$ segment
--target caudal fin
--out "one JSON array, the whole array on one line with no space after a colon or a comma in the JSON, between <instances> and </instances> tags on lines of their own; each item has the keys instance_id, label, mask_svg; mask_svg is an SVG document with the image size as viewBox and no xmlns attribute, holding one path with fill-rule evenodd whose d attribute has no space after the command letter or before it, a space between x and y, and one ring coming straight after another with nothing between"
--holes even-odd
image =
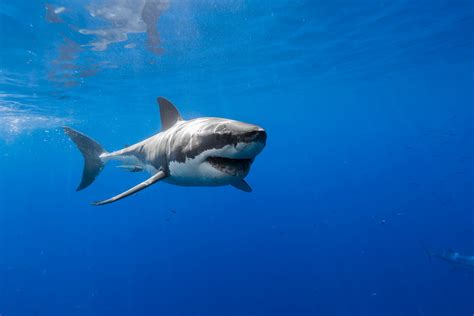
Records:
<instances>
[{"instance_id":1,"label":"caudal fin","mask_svg":"<svg viewBox=\"0 0 474 316\"><path fill-rule=\"evenodd\" d=\"M432 256L433 258L433 254L432 251L423 243L425 242L419 241L420 245L424 251L431 263Z\"/></svg>"},{"instance_id":2,"label":"caudal fin","mask_svg":"<svg viewBox=\"0 0 474 316\"><path fill-rule=\"evenodd\" d=\"M63 127L65 132L77 146L81 152L84 158L84 166L82 178L81 182L78 187L77 191L81 190L85 188L91 184L103 169L105 165L100 156L102 154L106 152L101 145L87 136L71 128L67 127Z\"/></svg>"}]
</instances>

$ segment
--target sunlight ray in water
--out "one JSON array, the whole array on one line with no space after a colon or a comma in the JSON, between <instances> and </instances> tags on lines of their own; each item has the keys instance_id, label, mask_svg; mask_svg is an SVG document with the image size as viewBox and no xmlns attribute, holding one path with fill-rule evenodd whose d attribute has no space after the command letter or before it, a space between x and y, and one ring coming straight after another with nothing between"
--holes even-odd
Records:
<instances>
[{"instance_id":1,"label":"sunlight ray in water","mask_svg":"<svg viewBox=\"0 0 474 316\"><path fill-rule=\"evenodd\" d=\"M28 133L37 130L44 130L53 129L72 122L75 121L70 118L62 117L50 114L41 108L30 103L35 97L19 94L7 94L0 91L0 141L9 142L13 141L19 134Z\"/></svg>"}]
</instances>

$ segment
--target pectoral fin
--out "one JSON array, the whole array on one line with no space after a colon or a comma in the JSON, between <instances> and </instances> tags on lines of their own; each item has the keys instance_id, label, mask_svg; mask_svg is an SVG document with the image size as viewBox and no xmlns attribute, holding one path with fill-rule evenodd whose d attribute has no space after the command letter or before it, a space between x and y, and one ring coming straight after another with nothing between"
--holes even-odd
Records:
<instances>
[{"instance_id":1,"label":"pectoral fin","mask_svg":"<svg viewBox=\"0 0 474 316\"><path fill-rule=\"evenodd\" d=\"M236 181L233 183L231 185L240 190L246 192L252 192L252 188L250 186L244 179L239 179L241 180Z\"/></svg>"},{"instance_id":2,"label":"pectoral fin","mask_svg":"<svg viewBox=\"0 0 474 316\"><path fill-rule=\"evenodd\" d=\"M92 205L96 206L111 203L124 198L130 195L138 192L159 181L163 179L167 176L165 172L164 171L160 171L145 181L124 192L109 199L104 200L92 203Z\"/></svg>"}]
</instances>

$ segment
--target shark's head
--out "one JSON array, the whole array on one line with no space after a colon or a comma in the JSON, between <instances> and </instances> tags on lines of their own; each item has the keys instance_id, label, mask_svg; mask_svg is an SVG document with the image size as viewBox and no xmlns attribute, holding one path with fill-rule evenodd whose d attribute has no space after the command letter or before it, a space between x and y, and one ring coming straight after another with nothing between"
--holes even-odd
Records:
<instances>
[{"instance_id":1,"label":"shark's head","mask_svg":"<svg viewBox=\"0 0 474 316\"><path fill-rule=\"evenodd\" d=\"M216 118L199 118L188 121L183 121L175 126L176 132L170 144L171 151L170 160L170 170L172 177L182 183L188 183L192 185L220 185L232 183L237 179L246 177L255 158L265 147L267 135L264 129L258 126L228 119Z\"/></svg>"},{"instance_id":2,"label":"shark's head","mask_svg":"<svg viewBox=\"0 0 474 316\"><path fill-rule=\"evenodd\" d=\"M195 139L198 143L202 144L205 149L201 157L203 164L207 164L218 171L226 175L243 178L247 175L256 156L262 151L265 146L267 137L266 131L262 128L258 126L237 121L212 118L209 125L194 135Z\"/></svg>"},{"instance_id":3,"label":"shark's head","mask_svg":"<svg viewBox=\"0 0 474 316\"><path fill-rule=\"evenodd\" d=\"M164 144L167 157L169 176L166 181L184 185L220 185L231 184L235 185L249 173L250 167L256 157L265 147L267 136L266 131L259 126L228 119L207 117L186 121L182 119L175 106L163 98L158 98L162 122L162 129L165 133L167 140ZM241 187L244 191L250 189Z\"/></svg>"}]
</instances>

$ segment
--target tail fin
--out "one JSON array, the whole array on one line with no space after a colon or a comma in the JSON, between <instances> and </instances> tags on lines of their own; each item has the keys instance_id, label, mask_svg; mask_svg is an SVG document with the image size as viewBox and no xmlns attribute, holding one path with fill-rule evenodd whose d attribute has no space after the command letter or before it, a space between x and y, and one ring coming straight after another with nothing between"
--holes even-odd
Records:
<instances>
[{"instance_id":1,"label":"tail fin","mask_svg":"<svg viewBox=\"0 0 474 316\"><path fill-rule=\"evenodd\" d=\"M427 256L431 263L432 256L433 258L433 253L423 242L419 241L420 244Z\"/></svg>"},{"instance_id":2,"label":"tail fin","mask_svg":"<svg viewBox=\"0 0 474 316\"><path fill-rule=\"evenodd\" d=\"M100 155L107 152L102 148L102 146L87 136L75 130L68 127L63 127L65 132L77 146L81 152L84 158L84 166L82 178L81 182L78 187L77 191L81 190L85 188L91 184L103 169L105 165L103 161L101 160Z\"/></svg>"}]
</instances>

